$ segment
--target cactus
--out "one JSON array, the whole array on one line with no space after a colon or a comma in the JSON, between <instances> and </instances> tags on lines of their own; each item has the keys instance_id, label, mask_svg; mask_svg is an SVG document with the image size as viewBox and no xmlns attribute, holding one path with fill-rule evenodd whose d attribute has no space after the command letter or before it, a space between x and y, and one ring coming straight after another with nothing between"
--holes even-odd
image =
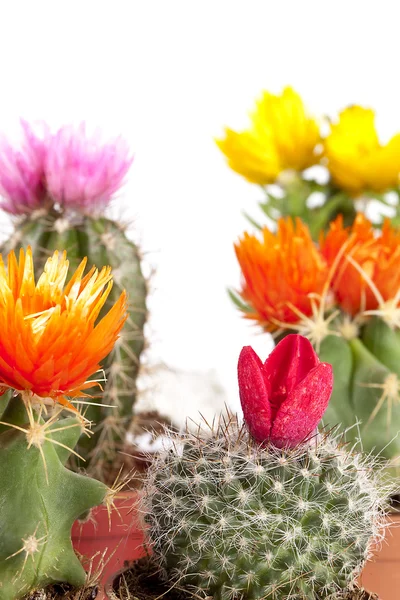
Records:
<instances>
[{"instance_id":1,"label":"cactus","mask_svg":"<svg viewBox=\"0 0 400 600\"><path fill-rule=\"evenodd\" d=\"M104 390L101 401L103 406L88 406L85 416L96 425L93 436L79 440L78 451L85 461L84 466L89 473L107 481L117 452L122 447L130 424L137 393L136 384L144 342L143 331L147 315L146 301L147 283L142 272L141 254L137 246L129 240L122 225L103 214L115 191L119 188L132 160L128 158L125 146L118 140L102 147L94 144L82 128L79 132L64 127L52 137L49 133L39 143L25 123L26 143L30 145L30 154L36 155L36 160L26 163L35 172L28 182L41 181L41 186L19 189L21 177L15 176L15 186L4 185L0 171L0 190L7 197L2 206L14 216L14 233L3 244L1 250L6 253L29 244L33 250L36 268L41 268L55 249L67 250L71 267L76 268L85 256L90 266L94 264L99 268L109 265L114 269L114 287L103 310L108 310L124 288L128 294L130 314L120 338L111 352L102 362ZM73 459L73 467L83 467L82 461ZM6 182L14 180L7 174Z\"/></svg>"},{"instance_id":2,"label":"cactus","mask_svg":"<svg viewBox=\"0 0 400 600\"><path fill-rule=\"evenodd\" d=\"M82 419L69 417L46 426L42 420L35 420L36 425L41 425L45 440L35 440L33 426L29 427L25 406L20 398L12 398L2 418L8 425L1 425L0 440L1 463L0 468L0 501L2 508L0 523L0 600L14 600L39 587L58 582L67 582L76 586L84 585L86 574L72 547L71 538L71 528L74 521L87 510L111 499L110 490L102 483L71 471L64 466L69 455L82 432Z\"/></svg>"},{"instance_id":3,"label":"cactus","mask_svg":"<svg viewBox=\"0 0 400 600\"><path fill-rule=\"evenodd\" d=\"M113 270L113 288L103 310L109 309L123 290L127 290L129 301L129 317L119 339L111 352L102 362L105 378L101 400L103 406L87 406L85 417L96 425L92 436L81 439L78 443L78 453L85 461L85 469L94 476L105 479L118 450L123 446L126 433L131 423L133 406L136 399L136 380L139 370L141 353L144 347L144 338L143 331L147 314L146 304L147 284L142 272L140 252L135 244L128 239L122 226L106 217L74 216L74 222L69 223L66 216L53 210L51 214L37 215L25 218L13 235L2 247L7 251L14 250L20 247L21 241L35 248L35 265L41 267L57 247L66 249L72 267L77 267L83 257L87 257L88 264L94 264L101 268L109 264ZM82 461L73 458L72 464L83 466Z\"/></svg>"},{"instance_id":4,"label":"cactus","mask_svg":"<svg viewBox=\"0 0 400 600\"><path fill-rule=\"evenodd\" d=\"M0 421L0 600L15 600L48 584L63 582L76 586L85 584L86 574L73 550L70 536L73 521L103 501L110 509L115 492L102 483L71 471L65 465L82 433L90 435L89 423L76 407L84 402L85 391L97 384L89 379L97 369L99 361L109 353L126 319L126 301L124 291L108 311L98 319L110 293L111 271L109 267L98 271L94 268L84 277L84 260L65 286L69 264L64 252L61 257L57 251L47 260L42 273L36 281L32 253L29 247L26 253L21 250L18 260L13 252L8 256L7 267L0 260L0 327L3 334L0 338L0 395L7 391ZM64 409L73 416L63 417Z\"/></svg>"},{"instance_id":5,"label":"cactus","mask_svg":"<svg viewBox=\"0 0 400 600\"><path fill-rule=\"evenodd\" d=\"M332 363L335 373L338 373L338 380L333 391L331 403L325 416L325 423L341 422L343 428L353 427L352 433L348 434L353 438L361 437L364 451L374 453L391 460L394 475L399 476L400 438L400 404L399 400L400 386L400 372L399 363L394 363L400 351L400 340L396 347L388 339L397 337L397 332L390 329L388 325L378 318L373 318L359 330L359 336L349 340L328 336L322 341L319 352L321 359ZM379 350L385 352L381 357Z\"/></svg>"},{"instance_id":6,"label":"cactus","mask_svg":"<svg viewBox=\"0 0 400 600\"><path fill-rule=\"evenodd\" d=\"M279 221L276 235L266 230L261 241L255 236L245 235L236 246L236 253L243 272L243 285L238 294L232 293L232 297L245 317L256 321L280 340L294 330L310 338L321 360L332 364L334 375L334 389L324 420L326 425L340 425L349 440L361 440L364 451L390 460L396 476L400 462L400 310L399 306L400 272L398 266L400 255L400 230L385 221L379 237L366 217L359 214L351 228L345 228L340 217L332 223L327 234L321 234L319 247L313 244L307 227L298 220L295 225L289 220Z\"/></svg>"},{"instance_id":7,"label":"cactus","mask_svg":"<svg viewBox=\"0 0 400 600\"><path fill-rule=\"evenodd\" d=\"M168 447L151 466L146 483L143 506L156 559L166 578L200 597L211 596L217 600L236 598L283 600L310 600L343 597L342 593L353 583L370 553L372 541L381 539L384 490L371 468L371 462L351 448L341 443L340 438L325 431L315 437L312 432L326 405L332 383L328 365L319 362L309 343L299 336L289 336L278 345L264 365L250 348L244 349L239 360L239 388L246 426L242 428L234 417L220 420L208 436L200 433L170 434ZM289 420L294 426L276 438L274 432Z\"/></svg>"},{"instance_id":8,"label":"cactus","mask_svg":"<svg viewBox=\"0 0 400 600\"><path fill-rule=\"evenodd\" d=\"M146 301L147 283L141 270L141 255L136 245L127 238L123 228L118 223L106 218L91 219L86 217L83 226L84 236L87 241L86 251L90 261L97 265L110 265L113 270L114 287L105 306L106 311L113 304L123 289L127 290L129 302L128 307L129 315L122 332L113 349L102 364L106 378L102 400L106 407L90 407L85 416L96 423L96 429L92 438L85 438L86 446L79 445L79 452L84 456L89 456L89 467L97 476L102 477L102 471L111 465L117 452L124 443L126 433L131 423L137 394L136 383L140 365L140 357L144 347L144 337L143 332L147 315Z\"/></svg>"}]
</instances>

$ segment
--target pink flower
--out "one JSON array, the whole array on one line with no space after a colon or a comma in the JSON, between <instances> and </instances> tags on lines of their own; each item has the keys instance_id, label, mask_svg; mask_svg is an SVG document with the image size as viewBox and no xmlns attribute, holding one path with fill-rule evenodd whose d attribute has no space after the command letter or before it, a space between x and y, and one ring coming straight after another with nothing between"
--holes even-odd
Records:
<instances>
[{"instance_id":1,"label":"pink flower","mask_svg":"<svg viewBox=\"0 0 400 600\"><path fill-rule=\"evenodd\" d=\"M112 197L121 186L133 160L126 143L120 137L102 145L97 137L87 137L85 126L83 122L78 129L68 126L61 128L51 139L47 151L45 169L46 185L51 198L62 206L74 210L91 213L101 212L109 203Z\"/></svg>"},{"instance_id":2,"label":"pink flower","mask_svg":"<svg viewBox=\"0 0 400 600\"><path fill-rule=\"evenodd\" d=\"M42 125L44 134L42 138L38 137L28 123L21 120L23 136L21 145L19 149L12 146L3 136L0 140L0 194L3 198L0 202L1 208L13 215L27 214L44 207L46 198L46 192L44 178L44 166L46 154L46 139L48 134L46 126Z\"/></svg>"},{"instance_id":3,"label":"pink flower","mask_svg":"<svg viewBox=\"0 0 400 600\"><path fill-rule=\"evenodd\" d=\"M250 345L243 348L240 355L238 365L239 393L245 421L250 433L257 442L269 442L280 448L292 448L304 441L314 432L327 407L333 387L333 374L331 365L320 362L309 341L302 336L293 334L285 337L276 347L263 364Z\"/></svg>"}]
</instances>

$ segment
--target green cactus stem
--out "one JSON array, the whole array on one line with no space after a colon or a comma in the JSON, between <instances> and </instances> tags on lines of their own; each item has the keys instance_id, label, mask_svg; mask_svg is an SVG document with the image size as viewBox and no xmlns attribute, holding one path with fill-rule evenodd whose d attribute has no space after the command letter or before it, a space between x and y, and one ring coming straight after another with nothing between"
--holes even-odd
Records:
<instances>
[{"instance_id":1,"label":"green cactus stem","mask_svg":"<svg viewBox=\"0 0 400 600\"><path fill-rule=\"evenodd\" d=\"M82 431L80 418L70 417L47 424L40 420L35 421L36 427L29 423L25 406L18 396L11 399L3 415L0 430L0 445L2 458L0 466L0 504L2 508L2 517L0 525L0 600L15 600L27 593L52 583L64 582L77 586L85 584L86 574L73 549L70 536L73 522L83 513L106 500L110 490L100 482L68 470L64 465Z\"/></svg>"},{"instance_id":2,"label":"green cactus stem","mask_svg":"<svg viewBox=\"0 0 400 600\"><path fill-rule=\"evenodd\" d=\"M397 374L400 378L400 331L390 327L382 318L374 317L367 322L362 331L362 335L361 339L366 348L384 365L392 372Z\"/></svg>"},{"instance_id":3,"label":"green cactus stem","mask_svg":"<svg viewBox=\"0 0 400 600\"><path fill-rule=\"evenodd\" d=\"M127 238L121 226L106 218L91 219L86 217L83 226L87 244L82 253L88 257L88 262L99 267L110 265L113 271L113 288L102 311L108 311L124 288L128 294L128 319L113 349L103 362L102 366L105 372L106 380L102 397L104 407L90 406L85 416L96 424L95 432L93 436L84 440L85 445L79 445L79 452L87 458L89 467L96 476L101 476L103 471L114 459L117 451L123 444L126 433L131 423L137 393L136 382L140 366L140 357L144 347L144 338L143 331L147 316L146 300L147 284L141 269L141 257L137 246Z\"/></svg>"},{"instance_id":4,"label":"green cactus stem","mask_svg":"<svg viewBox=\"0 0 400 600\"><path fill-rule=\"evenodd\" d=\"M329 336L322 341L319 354L320 359L332 363L334 375L334 387L330 402L324 417L324 423L329 426L340 422L342 430L347 430L347 438L361 441L363 450L390 460L394 468L393 475L397 475L400 467L398 459L400 455L400 397L399 364L396 363L396 354L400 349L397 345L398 334L380 320L368 321L362 329L359 337L348 340L334 336Z\"/></svg>"}]
</instances>

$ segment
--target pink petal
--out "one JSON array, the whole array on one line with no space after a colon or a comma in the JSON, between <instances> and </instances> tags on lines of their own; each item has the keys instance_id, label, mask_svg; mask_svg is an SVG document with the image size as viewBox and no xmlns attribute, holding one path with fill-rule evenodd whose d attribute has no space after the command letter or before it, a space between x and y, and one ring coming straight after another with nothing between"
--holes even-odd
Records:
<instances>
[{"instance_id":1,"label":"pink petal","mask_svg":"<svg viewBox=\"0 0 400 600\"><path fill-rule=\"evenodd\" d=\"M270 440L276 447L294 447L306 439L314 430L325 412L331 395L333 384L333 375L332 366L327 363L320 363L317 367L313 368L304 378L290 393L287 398L281 405L272 426Z\"/></svg>"},{"instance_id":2,"label":"pink petal","mask_svg":"<svg viewBox=\"0 0 400 600\"><path fill-rule=\"evenodd\" d=\"M45 167L46 182L49 193L53 200L70 209L92 214L96 214L103 211L110 203L114 195L123 184L133 160L126 143L120 137L103 144L98 131L91 136L87 135L85 124L81 123L79 127L66 126L61 128L53 137L48 148Z\"/></svg>"},{"instance_id":3,"label":"pink petal","mask_svg":"<svg viewBox=\"0 0 400 600\"><path fill-rule=\"evenodd\" d=\"M254 351L250 346L246 346L242 350L239 357L238 366L238 370L239 392L244 418L250 433L257 441L262 442L268 440L270 434L272 419L271 409L268 397L268 383L264 380L263 366L262 362Z\"/></svg>"},{"instance_id":4,"label":"pink petal","mask_svg":"<svg viewBox=\"0 0 400 600\"><path fill-rule=\"evenodd\" d=\"M310 370L317 366L320 362L309 340L306 338L297 334L290 334L281 341L279 343L265 361L264 366L264 373L269 385L271 392L269 399L272 407L273 419L281 405L286 399L292 390L303 380Z\"/></svg>"}]
</instances>

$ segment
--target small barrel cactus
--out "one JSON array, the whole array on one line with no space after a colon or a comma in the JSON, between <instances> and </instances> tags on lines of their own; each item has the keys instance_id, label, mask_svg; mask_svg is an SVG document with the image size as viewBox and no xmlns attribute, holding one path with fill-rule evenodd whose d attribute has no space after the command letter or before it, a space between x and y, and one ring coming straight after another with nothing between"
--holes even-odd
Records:
<instances>
[{"instance_id":1,"label":"small barrel cactus","mask_svg":"<svg viewBox=\"0 0 400 600\"><path fill-rule=\"evenodd\" d=\"M136 398L136 384L144 342L143 331L147 315L146 301L147 283L142 272L141 254L136 244L129 240L123 225L103 215L114 194L119 188L132 162L125 144L119 139L102 145L87 135L84 126L77 130L65 126L52 136L46 129L39 137L27 123L23 123L24 136L22 153L16 153L10 145L4 144L0 151L0 192L4 197L2 208L14 216L14 233L2 245L3 254L27 245L32 246L36 268L41 268L54 250L66 250L72 267L77 267L85 256L89 265L95 264L99 268L109 265L113 268L114 282L104 310L113 304L123 289L127 290L129 303L129 316L118 342L102 363L104 390L101 400L87 408L85 418L97 424L94 433L90 438L81 439L78 444L79 454L84 458L86 471L106 480L117 453L123 444L131 422L133 408Z\"/></svg>"},{"instance_id":2,"label":"small barrel cactus","mask_svg":"<svg viewBox=\"0 0 400 600\"><path fill-rule=\"evenodd\" d=\"M239 389L246 425L242 428L233 417L221 420L208 436L200 433L170 434L170 445L150 468L143 503L152 547L166 579L202 597L211 596L217 600L241 599L306 600L337 598L354 582L370 552L372 542L381 539L384 490L379 484L369 461L326 431L316 434L315 429L327 405L332 387L332 372L329 364L320 363L307 339L293 335L283 339L263 365L251 348L244 348L239 360Z\"/></svg>"},{"instance_id":3,"label":"small barrel cactus","mask_svg":"<svg viewBox=\"0 0 400 600\"><path fill-rule=\"evenodd\" d=\"M126 300L124 292L106 314L98 321L98 317L110 293L111 270L107 267L98 272L94 267L84 278L84 261L65 285L69 264L65 252L61 257L57 251L48 260L40 277L35 281L32 253L29 248L26 254L21 250L18 262L13 252L9 255L7 269L0 259L0 324L3 334L0 338L0 383L1 403L5 403L0 424L0 600L15 600L48 584L62 582L78 586L85 583L86 574L72 547L71 528L74 520L98 504L112 505L114 492L101 482L70 471L65 465L82 433L90 436L90 424L77 407L86 403L87 390L97 384L89 379L99 367L99 362L110 352L126 319ZM72 415L63 417L64 409Z\"/></svg>"},{"instance_id":4,"label":"small barrel cactus","mask_svg":"<svg viewBox=\"0 0 400 600\"><path fill-rule=\"evenodd\" d=\"M300 221L280 220L276 235L265 229L261 240L256 236L246 234L236 245L236 253L243 273L243 284L238 294L232 293L232 297L246 318L256 321L280 340L294 330L308 337L322 360L332 364L334 375L334 390L323 421L328 425L340 424L349 439L361 439L363 450L391 460L394 468L399 467L400 447L400 309L400 272L398 265L400 254L400 231L387 220L378 236L371 223L360 213L351 228L345 228L340 217L332 223L328 232L321 235L319 247L313 243L308 228Z\"/></svg>"}]
</instances>

